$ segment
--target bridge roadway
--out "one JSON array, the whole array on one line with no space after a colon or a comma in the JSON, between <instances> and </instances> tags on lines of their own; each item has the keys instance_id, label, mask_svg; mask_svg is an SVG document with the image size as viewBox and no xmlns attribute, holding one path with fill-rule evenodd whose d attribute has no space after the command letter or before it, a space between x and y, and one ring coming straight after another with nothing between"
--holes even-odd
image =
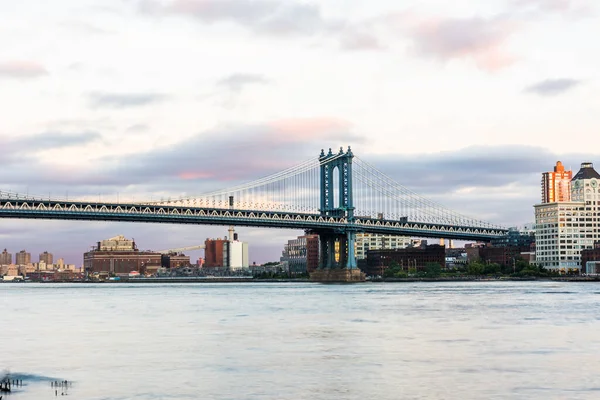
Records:
<instances>
[{"instance_id":1,"label":"bridge roadway","mask_svg":"<svg viewBox=\"0 0 600 400\"><path fill-rule=\"evenodd\" d=\"M55 200L7 198L3 195L0 199L0 218L108 221L182 224L263 227L321 231L325 230L343 232L350 231L370 233L389 234L431 238L442 238L462 240L487 241L506 234L507 230L490 226L486 228L455 225L447 225L419 222L384 220L356 217L352 223L345 217L331 217L314 214L280 211L259 211L152 204L112 203Z\"/></svg>"}]
</instances>

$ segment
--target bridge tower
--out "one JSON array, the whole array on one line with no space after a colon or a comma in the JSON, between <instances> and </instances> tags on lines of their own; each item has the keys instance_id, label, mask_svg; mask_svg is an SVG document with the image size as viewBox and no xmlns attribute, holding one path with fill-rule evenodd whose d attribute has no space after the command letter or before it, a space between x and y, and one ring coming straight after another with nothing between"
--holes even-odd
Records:
<instances>
[{"instance_id":1,"label":"bridge tower","mask_svg":"<svg viewBox=\"0 0 600 400\"><path fill-rule=\"evenodd\" d=\"M319 230L320 246L320 259L319 268L313 280L324 281L351 281L364 280L364 276L357 268L355 253L356 230L352 227L354 220L354 211L352 185L352 161L354 156L349 146L345 153L342 147L336 155L330 148L327 154L322 149L319 157L320 165L320 212L323 217L345 217L349 223L346 228L333 230ZM332 270L338 270L337 274Z\"/></svg>"}]
</instances>

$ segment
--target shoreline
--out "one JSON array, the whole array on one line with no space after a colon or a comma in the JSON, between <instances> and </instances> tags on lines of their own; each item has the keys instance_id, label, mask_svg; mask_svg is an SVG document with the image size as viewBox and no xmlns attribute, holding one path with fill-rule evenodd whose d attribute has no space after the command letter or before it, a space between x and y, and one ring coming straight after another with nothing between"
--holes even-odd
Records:
<instances>
[{"instance_id":1,"label":"shoreline","mask_svg":"<svg viewBox=\"0 0 600 400\"><path fill-rule=\"evenodd\" d=\"M174 277L172 278L145 278L125 279L110 281L0 281L0 283L13 284L44 283L42 284L52 283L115 284L160 283L160 284L169 283L179 284L184 283L320 283L318 282L312 282L308 279L258 279L242 277L238 278L234 277L220 277L214 278L192 277ZM515 282L545 281L552 282L600 282L600 276L598 277L452 277L430 278L387 278L371 279L361 283L406 283L423 282L427 283L444 282L500 282L504 281Z\"/></svg>"}]
</instances>

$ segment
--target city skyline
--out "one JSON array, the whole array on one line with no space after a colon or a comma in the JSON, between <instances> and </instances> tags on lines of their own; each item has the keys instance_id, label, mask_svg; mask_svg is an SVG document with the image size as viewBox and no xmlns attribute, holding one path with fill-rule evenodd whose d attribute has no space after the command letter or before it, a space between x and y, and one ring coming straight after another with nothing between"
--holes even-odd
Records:
<instances>
[{"instance_id":1,"label":"city skyline","mask_svg":"<svg viewBox=\"0 0 600 400\"><path fill-rule=\"evenodd\" d=\"M0 189L43 195L143 200L191 195L252 180L317 156L321 148L351 145L356 153L407 187L462 213L508 226L534 221L533 203L539 203L539 175L560 159L567 169L575 169L583 161L600 162L600 157L589 150L599 146L598 58L592 39L600 29L594 22L599 7L590 1L497 0L477 5L461 0L448 5L440 1L366 4L356 1L305 2L227 1L223 7L211 8L215 1L112 1L99 6L95 1L69 1L49 5L27 0L0 6L2 16L0 70L1 98L8 108L0 128L0 142L4 151ZM150 248L179 247L203 242L226 228L2 219L0 244L17 252L29 241L32 255L49 248L68 262L80 262L80 254L97 240L123 233ZM251 261L263 262L277 259L283 243L298 236L298 231L237 228L251 246Z\"/></svg>"}]
</instances>

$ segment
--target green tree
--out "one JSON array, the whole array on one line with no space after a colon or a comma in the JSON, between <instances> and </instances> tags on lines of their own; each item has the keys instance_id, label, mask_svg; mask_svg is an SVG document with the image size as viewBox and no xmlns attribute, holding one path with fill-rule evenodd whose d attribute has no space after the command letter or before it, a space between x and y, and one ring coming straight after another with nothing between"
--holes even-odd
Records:
<instances>
[{"instance_id":1,"label":"green tree","mask_svg":"<svg viewBox=\"0 0 600 400\"><path fill-rule=\"evenodd\" d=\"M440 276L442 271L442 266L438 263L427 263L425 267L424 273L424 277L431 278L436 278Z\"/></svg>"},{"instance_id":2,"label":"green tree","mask_svg":"<svg viewBox=\"0 0 600 400\"><path fill-rule=\"evenodd\" d=\"M495 263L485 264L483 273L489 275L496 275L501 273L501 266L498 264Z\"/></svg>"},{"instance_id":3,"label":"green tree","mask_svg":"<svg viewBox=\"0 0 600 400\"><path fill-rule=\"evenodd\" d=\"M383 277L388 278L396 277L397 274L401 272L401 267L396 261L392 261L388 267L384 270Z\"/></svg>"},{"instance_id":4,"label":"green tree","mask_svg":"<svg viewBox=\"0 0 600 400\"><path fill-rule=\"evenodd\" d=\"M468 264L467 269L468 274L471 275L481 275L484 273L485 267L483 264L477 262L473 262L473 263Z\"/></svg>"}]
</instances>

